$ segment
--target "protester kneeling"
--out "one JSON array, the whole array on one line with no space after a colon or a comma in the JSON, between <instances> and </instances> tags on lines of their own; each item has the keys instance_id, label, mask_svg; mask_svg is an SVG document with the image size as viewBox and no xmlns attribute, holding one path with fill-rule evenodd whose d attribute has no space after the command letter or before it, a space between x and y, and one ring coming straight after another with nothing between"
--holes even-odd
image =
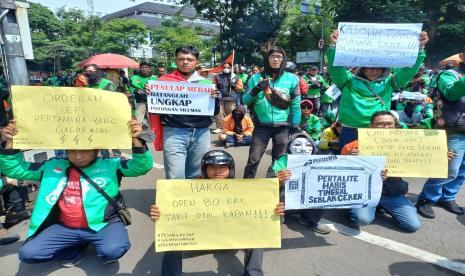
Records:
<instances>
[{"instance_id":1,"label":"protester kneeling","mask_svg":"<svg viewBox=\"0 0 465 276\"><path fill-rule=\"evenodd\" d=\"M375 217L376 210L377 208L391 215L401 229L410 232L415 232L420 228L421 224L415 207L405 195L408 190L408 183L399 177L387 177L387 173L386 169L383 173L383 185L382 192L378 207L370 207L350 209L350 218L356 225L361 226L371 224ZM373 114L371 118L370 128L396 128L396 121L394 115L388 111L380 111ZM356 140L344 146L341 152L342 155L358 155L358 140Z\"/></svg>"},{"instance_id":2,"label":"protester kneeling","mask_svg":"<svg viewBox=\"0 0 465 276\"><path fill-rule=\"evenodd\" d=\"M252 134L254 127L253 123L250 117L245 116L246 111L245 106L237 106L232 112L231 114L227 116L224 120L223 127L223 132L219 136L219 140L225 143L225 147L238 146L246 146L251 144L252 138Z\"/></svg>"},{"instance_id":3,"label":"protester kneeling","mask_svg":"<svg viewBox=\"0 0 465 276\"><path fill-rule=\"evenodd\" d=\"M292 172L287 168L288 162L288 154L307 154L308 155L316 154L317 150L315 143L310 136L305 131L300 133L296 133L291 136L288 148L288 153L283 155L274 162L273 167L280 184L281 194L284 199L283 183L292 176ZM324 210L322 209L305 209L303 210L293 210L292 213L296 214L300 214L299 223L309 227L313 231L320 234L329 234L331 230L327 225L320 223Z\"/></svg>"},{"instance_id":4,"label":"protester kneeling","mask_svg":"<svg viewBox=\"0 0 465 276\"><path fill-rule=\"evenodd\" d=\"M2 131L7 140L5 148L0 151L0 166L4 174L12 178L26 180L40 180L40 188L32 215L26 242L19 250L19 260L28 263L38 263L56 260L63 260L63 266L71 267L77 264L81 259L80 253L89 244L94 245L98 254L105 264L115 262L126 253L130 246L128 235L122 220L116 208L117 202L123 203L119 188L122 176L134 177L146 174L152 167L153 159L144 142L138 138L142 132L142 127L134 120L130 122L132 137L133 152L131 160L116 158L97 158L98 150L67 150L67 159L51 159L41 163L33 163L25 162L20 151L11 149L13 137L18 131L14 120ZM112 205L105 197L104 193L113 199Z\"/></svg>"},{"instance_id":5,"label":"protester kneeling","mask_svg":"<svg viewBox=\"0 0 465 276\"><path fill-rule=\"evenodd\" d=\"M220 150L213 150L208 152L202 157L201 166L202 178L207 179L233 179L235 176L235 162L231 155L227 152ZM244 271L242 275L263 275L262 266L264 249L257 248L255 249L245 249L244 264ZM176 275L182 275L182 267L183 251L176 251L174 252L165 252L163 257L161 276ZM150 216L152 221L156 221L160 218L162 210L160 210L156 204L150 206ZM278 216L284 216L284 203L280 202L275 207L274 214Z\"/></svg>"}]
</instances>

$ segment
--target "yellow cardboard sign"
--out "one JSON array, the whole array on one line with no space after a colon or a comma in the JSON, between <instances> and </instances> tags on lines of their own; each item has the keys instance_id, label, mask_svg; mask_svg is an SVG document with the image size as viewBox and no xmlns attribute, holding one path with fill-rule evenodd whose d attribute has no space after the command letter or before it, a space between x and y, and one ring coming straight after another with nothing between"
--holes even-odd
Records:
<instances>
[{"instance_id":1,"label":"yellow cardboard sign","mask_svg":"<svg viewBox=\"0 0 465 276\"><path fill-rule=\"evenodd\" d=\"M444 130L414 129L358 129L359 149L359 155L368 156L372 155L377 156L386 156L387 162L388 176L402 177L447 178L448 173L447 144L446 134Z\"/></svg>"},{"instance_id":2,"label":"yellow cardboard sign","mask_svg":"<svg viewBox=\"0 0 465 276\"><path fill-rule=\"evenodd\" d=\"M131 118L130 106L125 94L87 88L31 86L12 86L12 100L14 116L17 122L18 132L13 141L15 149L131 149L131 136L128 123Z\"/></svg>"},{"instance_id":3,"label":"yellow cardboard sign","mask_svg":"<svg viewBox=\"0 0 465 276\"><path fill-rule=\"evenodd\" d=\"M277 179L225 179L219 180L207 179L185 180L158 180L157 185L156 201L162 217L156 222L155 246L156 252L187 250L236 249L259 248L281 248L281 235L280 220L278 216L274 215L274 210L279 201L279 184Z\"/></svg>"}]
</instances>

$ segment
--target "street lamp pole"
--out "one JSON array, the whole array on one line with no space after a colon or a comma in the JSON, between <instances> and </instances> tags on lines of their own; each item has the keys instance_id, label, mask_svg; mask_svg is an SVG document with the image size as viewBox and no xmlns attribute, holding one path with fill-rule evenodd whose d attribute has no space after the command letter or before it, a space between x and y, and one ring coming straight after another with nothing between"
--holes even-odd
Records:
<instances>
[{"instance_id":1,"label":"street lamp pole","mask_svg":"<svg viewBox=\"0 0 465 276\"><path fill-rule=\"evenodd\" d=\"M321 59L320 66L320 70L318 71L322 72L322 70L324 62L324 38L325 24L326 6L326 0L322 0L322 26L321 39L319 44L320 50L320 55Z\"/></svg>"}]
</instances>

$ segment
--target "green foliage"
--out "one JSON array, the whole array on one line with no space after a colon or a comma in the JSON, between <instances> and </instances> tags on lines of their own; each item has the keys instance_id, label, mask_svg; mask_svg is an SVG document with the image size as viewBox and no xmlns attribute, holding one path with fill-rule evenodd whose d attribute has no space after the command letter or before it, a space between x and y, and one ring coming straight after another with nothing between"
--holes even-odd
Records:
<instances>
[{"instance_id":1,"label":"green foliage","mask_svg":"<svg viewBox=\"0 0 465 276\"><path fill-rule=\"evenodd\" d=\"M202 40L199 34L198 29L197 31L191 28L182 25L183 19L179 15L173 19L162 22L162 27L152 30L152 45L155 49L158 54L156 60L155 58L156 63L161 63L167 65L169 62L174 61L174 55L175 49L181 46L186 45L191 45L198 46L202 44Z\"/></svg>"},{"instance_id":2,"label":"green foliage","mask_svg":"<svg viewBox=\"0 0 465 276\"><path fill-rule=\"evenodd\" d=\"M58 61L62 68L76 67L77 63L94 54L111 52L121 54L126 54L131 47L136 47L146 40L148 32L145 25L137 20L129 19L117 19L109 21L102 21L98 16L86 16L82 10L76 9L66 10L62 8L57 11L56 15L47 8L39 4L34 3L30 3L31 7L28 10L34 54L35 59L28 62L29 68L33 70L53 70L54 61Z\"/></svg>"}]
</instances>

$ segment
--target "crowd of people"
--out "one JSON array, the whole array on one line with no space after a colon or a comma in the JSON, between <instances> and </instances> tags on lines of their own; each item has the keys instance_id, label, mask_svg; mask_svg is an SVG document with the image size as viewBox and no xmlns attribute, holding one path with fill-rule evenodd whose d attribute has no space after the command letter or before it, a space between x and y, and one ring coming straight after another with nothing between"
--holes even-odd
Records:
<instances>
[{"instance_id":1,"label":"crowd of people","mask_svg":"<svg viewBox=\"0 0 465 276\"><path fill-rule=\"evenodd\" d=\"M2 130L4 143L0 153L0 170L5 176L0 184L9 213L26 212L18 221L27 218L26 196L17 181L40 181L39 188L26 241L19 251L20 260L27 263L36 263L62 259L64 267L74 267L81 259L81 251L88 245L95 245L97 254L106 264L115 262L129 250L130 242L124 226L131 223L125 215L119 185L122 177L134 177L146 174L152 167L152 156L142 133L154 129L153 122L157 119L161 122L162 130L163 161L166 179L222 179L233 178L237 175L233 158L227 151L230 147L249 146L249 155L242 178L257 178L257 169L271 139L271 162L266 177L278 177L281 186L293 173L287 169L287 154L358 155L357 128L442 128L447 132L449 166L447 179L428 179L415 205L406 196L409 182L397 177L390 177L388 171L384 170L382 194L378 207L350 209L348 215L355 227L371 224L377 211L391 215L399 228L407 232L416 232L421 226L418 214L428 218L436 217L433 207L436 203L454 214L463 215L465 210L454 201L465 179L465 48L458 65L440 70L427 70L423 64L426 54L424 49L429 39L426 32L421 32L417 62L410 68L350 68L333 66L338 31L331 33L331 44L327 51L328 62L320 74L317 66L298 66L287 58L285 50L277 46L271 47L264 56L263 67L245 67L226 62L222 64L223 71L213 76L199 66L199 51L193 46L179 47L175 53L175 68L157 67L156 73L149 62L141 62L137 73L128 78L125 71L120 71L120 82L115 84L105 78L103 71L95 64L86 65L81 73L71 77L50 77L45 84L82 87L125 93L132 107L133 117L131 124L133 146L131 159L124 159L116 148L112 158L107 148L101 151L103 158L98 157L99 150L67 150L60 156L41 163L25 163L19 150L12 149L12 140L17 132L16 123L13 119ZM211 93L216 107L214 116L180 115L167 114L157 115L147 113L147 83L151 80L213 84L217 87ZM309 209L297 212L299 222L320 234L329 234L330 228L320 222L324 209ZM263 249L246 249L244 264L244 275L262 275ZM164 252L162 264L162 275L181 275L183 252ZM0 244L15 242L19 237L0 228ZM218 134L217 138L227 150L209 151L212 134ZM156 222L164 212L154 203L150 208L150 218ZM284 216L284 197L276 206L275 215ZM326 94L332 86L342 91L338 97ZM406 98L404 91L415 92L416 98ZM97 189L96 176L106 184Z\"/></svg>"}]
</instances>

